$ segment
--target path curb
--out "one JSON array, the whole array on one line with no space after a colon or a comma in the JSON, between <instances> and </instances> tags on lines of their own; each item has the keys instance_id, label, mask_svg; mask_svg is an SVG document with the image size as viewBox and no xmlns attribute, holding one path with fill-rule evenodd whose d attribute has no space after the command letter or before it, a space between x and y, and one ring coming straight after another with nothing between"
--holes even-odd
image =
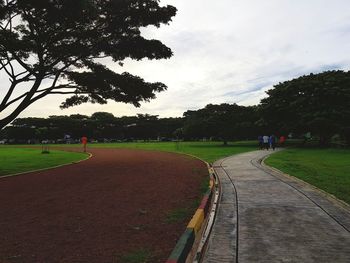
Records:
<instances>
[{"instance_id":1,"label":"path curb","mask_svg":"<svg viewBox=\"0 0 350 263\"><path fill-rule=\"evenodd\" d=\"M177 242L175 247L169 257L166 263L185 263L192 262L198 253L197 248L201 240L204 229L208 225L209 217L214 198L213 198L215 190L218 185L215 173L213 168L206 162L210 178L207 191L202 198L201 202L195 213L192 218L188 224L186 229Z\"/></svg>"},{"instance_id":2,"label":"path curb","mask_svg":"<svg viewBox=\"0 0 350 263\"><path fill-rule=\"evenodd\" d=\"M282 171L274 167L270 166L265 163L265 160L270 156L267 156L259 160L261 165L262 166L269 170L278 174L282 177L283 176L304 186L309 187L328 199L329 200L336 203L340 206L344 207L346 209L350 210L350 204L349 204L333 195L303 180L289 174L285 173Z\"/></svg>"}]
</instances>

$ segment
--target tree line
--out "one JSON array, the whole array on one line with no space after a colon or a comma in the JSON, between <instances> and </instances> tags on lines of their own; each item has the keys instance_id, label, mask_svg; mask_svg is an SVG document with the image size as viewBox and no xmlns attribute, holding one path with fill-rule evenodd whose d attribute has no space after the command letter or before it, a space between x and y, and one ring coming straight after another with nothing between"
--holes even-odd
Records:
<instances>
[{"instance_id":1,"label":"tree line","mask_svg":"<svg viewBox=\"0 0 350 263\"><path fill-rule=\"evenodd\" d=\"M234 104L208 105L204 108L196 111L188 111L184 113L185 121L183 129L184 135L190 138L207 137L213 136L224 141L255 138L259 135L293 136L295 138L302 138L307 139L312 137L319 141L319 145L328 145L331 141L332 137L336 137L350 146L350 72L338 70L306 75L287 81L278 84L266 92L268 96L260 101L259 105L245 107Z\"/></svg>"},{"instance_id":2,"label":"tree line","mask_svg":"<svg viewBox=\"0 0 350 263\"><path fill-rule=\"evenodd\" d=\"M96 112L90 116L77 114L66 116L51 116L47 118L19 118L12 122L12 124L4 129L0 133L0 137L15 143L32 143L44 141L63 143L68 142L78 142L82 136L87 136L90 141L106 142L113 141L148 140L163 140L174 137L173 132L177 129L182 126L183 118L159 118L155 115L141 114L134 116L115 117L113 114L106 112Z\"/></svg>"},{"instance_id":3,"label":"tree line","mask_svg":"<svg viewBox=\"0 0 350 263\"><path fill-rule=\"evenodd\" d=\"M267 92L267 97L261 100L260 105L250 106L242 106L235 104L209 104L202 109L186 111L181 118L160 118L156 115L140 114L130 117L116 117L106 112L98 112L88 116L78 114L67 116L52 116L48 118L18 118L9 126L2 130L0 134L1 138L16 140L60 140L67 134L70 138L79 139L83 134L97 141L124 140L169 140L173 139L196 140L202 139L213 140L221 140L225 143L231 140L242 140L255 139L260 135L266 135L302 137L308 134L318 139L321 145L328 145L333 135L350 144L350 72L338 71L329 71L317 74L311 74L278 84Z\"/></svg>"}]
</instances>

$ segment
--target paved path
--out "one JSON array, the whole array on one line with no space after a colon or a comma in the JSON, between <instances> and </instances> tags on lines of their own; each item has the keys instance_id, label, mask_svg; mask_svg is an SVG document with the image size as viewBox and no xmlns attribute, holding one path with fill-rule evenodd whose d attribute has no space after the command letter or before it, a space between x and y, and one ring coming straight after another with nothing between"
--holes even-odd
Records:
<instances>
[{"instance_id":1,"label":"paved path","mask_svg":"<svg viewBox=\"0 0 350 263\"><path fill-rule=\"evenodd\" d=\"M256 151L227 158L215 163L214 167L220 179L222 188L222 194L218 212L203 262L207 263L234 262L315 262L319 263L340 262L350 262L350 212L349 208L317 191L308 185L260 165L259 161L270 153L266 151Z\"/></svg>"}]
</instances>

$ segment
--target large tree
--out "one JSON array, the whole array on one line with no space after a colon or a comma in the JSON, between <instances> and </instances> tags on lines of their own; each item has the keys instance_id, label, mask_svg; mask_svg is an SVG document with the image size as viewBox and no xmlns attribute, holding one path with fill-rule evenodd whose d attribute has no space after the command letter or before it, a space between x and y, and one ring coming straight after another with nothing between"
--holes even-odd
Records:
<instances>
[{"instance_id":1,"label":"large tree","mask_svg":"<svg viewBox=\"0 0 350 263\"><path fill-rule=\"evenodd\" d=\"M334 133L341 133L348 127L350 127L350 72L336 71L329 71L317 74L312 74L278 84L272 89L266 92L269 96L261 101L261 108L264 119L270 126L285 132L294 132L299 134L309 132L319 136L320 140L320 144L327 144Z\"/></svg>"},{"instance_id":2,"label":"large tree","mask_svg":"<svg viewBox=\"0 0 350 263\"><path fill-rule=\"evenodd\" d=\"M184 113L185 122L183 131L186 139L203 138L203 137L208 138L212 137L223 140L225 146L230 139L243 139L254 138L257 136L254 124L258 119L256 107L252 106L248 107L224 103L219 105L208 104L205 108L194 111L188 111Z\"/></svg>"},{"instance_id":3,"label":"large tree","mask_svg":"<svg viewBox=\"0 0 350 263\"><path fill-rule=\"evenodd\" d=\"M146 39L141 35L140 28L152 25L158 27L162 24L167 24L176 13L176 8L172 6L159 6L159 0L26 0L0 0L0 72L8 74L10 81L8 87L1 86L0 111L0 129L16 118L27 107L34 102L50 94L67 94L72 95L62 103L60 107L65 108L87 102L105 104L109 99L119 102L131 103L138 107L141 101L147 101L155 97L155 93L165 90L166 86L162 83L147 83L142 78L126 73L118 74L108 68L101 61L105 58L110 58L121 66L126 58L140 60L144 58L153 59L168 58L172 56L172 51L158 40ZM3 112L10 107L11 111L5 117ZM29 88L22 92L24 86Z\"/></svg>"}]
</instances>

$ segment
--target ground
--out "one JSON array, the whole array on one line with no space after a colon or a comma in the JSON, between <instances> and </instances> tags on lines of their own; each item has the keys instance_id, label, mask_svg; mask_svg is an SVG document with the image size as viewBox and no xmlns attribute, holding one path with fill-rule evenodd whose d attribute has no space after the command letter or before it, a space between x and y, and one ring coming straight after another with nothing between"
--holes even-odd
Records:
<instances>
[{"instance_id":1,"label":"ground","mask_svg":"<svg viewBox=\"0 0 350 263\"><path fill-rule=\"evenodd\" d=\"M350 178L349 174L350 166L350 149L335 149L331 148L327 149L307 148L290 148L272 155L266 160L267 164L309 183L325 191L334 195L338 198L350 204Z\"/></svg>"},{"instance_id":2,"label":"ground","mask_svg":"<svg viewBox=\"0 0 350 263\"><path fill-rule=\"evenodd\" d=\"M93 157L87 161L54 169L19 176L0 179L0 208L2 212L0 226L0 262L52 263L77 262L121 262L143 252L150 262L164 262L174 247L177 240L184 230L193 212L192 210L183 217L173 220L172 216L178 211L182 211L200 200L201 194L199 187L201 183L208 175L206 166L203 162L187 156L170 153L124 149L92 149Z\"/></svg>"},{"instance_id":3,"label":"ground","mask_svg":"<svg viewBox=\"0 0 350 263\"><path fill-rule=\"evenodd\" d=\"M50 149L50 152L44 155L40 146L34 149L32 148L19 148L15 146L8 146L0 145L0 176L30 171L35 170L48 168L65 164L69 163L76 162L86 159L88 155L81 152L75 152L59 151Z\"/></svg>"}]
</instances>

